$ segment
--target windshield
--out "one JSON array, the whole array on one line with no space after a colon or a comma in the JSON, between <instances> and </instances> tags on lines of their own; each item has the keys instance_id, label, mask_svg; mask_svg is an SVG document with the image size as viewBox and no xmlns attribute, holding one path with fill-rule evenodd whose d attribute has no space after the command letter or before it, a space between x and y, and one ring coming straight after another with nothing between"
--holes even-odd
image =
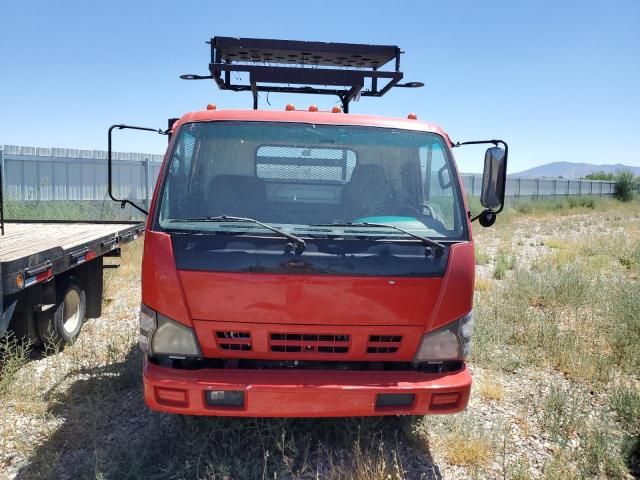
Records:
<instances>
[{"instance_id":1,"label":"windshield","mask_svg":"<svg viewBox=\"0 0 640 480\"><path fill-rule=\"evenodd\" d=\"M314 237L318 235L408 237L402 231L382 227L367 229L365 223L393 225L424 237L458 240L466 238L466 222L460 191L450 153L441 136L430 133L384 128L286 123L235 122L207 122L186 124L180 128L169 162L159 205L158 222L162 229L267 234L271 232L254 222L201 221L210 217L230 216L250 218L300 236Z\"/></svg>"}]
</instances>

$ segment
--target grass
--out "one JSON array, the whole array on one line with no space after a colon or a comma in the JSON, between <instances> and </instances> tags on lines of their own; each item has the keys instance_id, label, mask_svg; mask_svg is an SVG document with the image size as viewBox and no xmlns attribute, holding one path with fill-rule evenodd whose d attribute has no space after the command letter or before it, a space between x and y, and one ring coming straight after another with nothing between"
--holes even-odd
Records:
<instances>
[{"instance_id":1,"label":"grass","mask_svg":"<svg viewBox=\"0 0 640 480\"><path fill-rule=\"evenodd\" d=\"M544 430L550 434L553 440L559 443L564 443L577 432L581 425L584 415L581 411L583 407L581 400L582 393L575 386L563 387L553 384L548 392L542 401L541 410L541 424Z\"/></svg>"},{"instance_id":2,"label":"grass","mask_svg":"<svg viewBox=\"0 0 640 480\"><path fill-rule=\"evenodd\" d=\"M491 259L490 255L483 250L483 249L476 245L475 250L475 260L477 265L488 265Z\"/></svg>"},{"instance_id":3,"label":"grass","mask_svg":"<svg viewBox=\"0 0 640 480\"><path fill-rule=\"evenodd\" d=\"M18 478L91 478L306 479L401 479L450 477L485 478L619 478L640 472L638 361L640 357L639 304L640 247L639 202L620 203L601 198L591 206L586 202L525 206L519 211L511 204L493 229L479 232L475 263L502 268L501 281L484 277L476 280L475 329L471 362L476 379L470 412L451 416L416 418L282 419L241 419L181 417L150 412L141 399L141 356L136 346L141 241L125 247L120 269L105 272L105 318L88 321L77 343L35 362L27 347L8 336L1 365L0 400L9 413L0 418L0 442L10 438L20 459ZM596 225L622 229L619 233L581 231L575 235L556 235L542 242L546 253L530 264L522 261L518 248L529 248L520 230L559 220L565 231L576 232L579 226L569 214L588 212ZM542 452L544 467L522 454L514 460L507 454L511 442L507 429L517 426L527 438L553 445ZM499 236L497 252L492 260L482 239ZM30 436L14 431L17 424L29 426Z\"/></svg>"},{"instance_id":4,"label":"grass","mask_svg":"<svg viewBox=\"0 0 640 480\"><path fill-rule=\"evenodd\" d=\"M640 356L640 284L631 277L620 276L619 272L613 272L611 277L601 272L595 277L587 262L571 262L561 265L545 257L531 269L515 269L509 282L494 288L479 298L476 308L479 316L475 358L481 365L498 367L512 349L517 350L519 359L538 365L555 368L576 379L606 381L619 369L629 373L638 371ZM508 266L506 257L497 261L495 278L503 278ZM495 344L505 345L505 350L499 355L495 354ZM617 255L614 249L607 254L613 261Z\"/></svg>"},{"instance_id":5,"label":"grass","mask_svg":"<svg viewBox=\"0 0 640 480\"><path fill-rule=\"evenodd\" d=\"M624 427L627 432L640 434L640 387L624 386L617 386L612 392L610 396L610 404L613 411L617 414L617 418Z\"/></svg>"},{"instance_id":6,"label":"grass","mask_svg":"<svg viewBox=\"0 0 640 480\"><path fill-rule=\"evenodd\" d=\"M602 199L597 197L587 196L569 196L565 197L559 197L543 198L534 200L518 199L512 201L508 206L521 214L532 214L543 212L558 212L569 211L578 209L582 210L587 209L592 210L598 207Z\"/></svg>"},{"instance_id":7,"label":"grass","mask_svg":"<svg viewBox=\"0 0 640 480\"><path fill-rule=\"evenodd\" d=\"M27 201L4 201L4 214L6 220L16 219L21 220L134 220L143 220L141 214L129 206L123 209L109 199L102 201L39 201L35 200Z\"/></svg>"},{"instance_id":8,"label":"grass","mask_svg":"<svg viewBox=\"0 0 640 480\"><path fill-rule=\"evenodd\" d=\"M496 455L496 435L474 416L465 413L446 417L426 417L414 425L413 435L419 438L431 438L434 445L440 451L442 456L449 464L469 468L477 472L488 465Z\"/></svg>"},{"instance_id":9,"label":"grass","mask_svg":"<svg viewBox=\"0 0 640 480\"><path fill-rule=\"evenodd\" d=\"M479 391L482 396L483 397L488 400L500 401L504 399L505 391L504 386L501 380L495 375L486 375L479 383Z\"/></svg>"},{"instance_id":10,"label":"grass","mask_svg":"<svg viewBox=\"0 0 640 480\"><path fill-rule=\"evenodd\" d=\"M0 398L4 397L11 389L21 369L28 361L30 357L31 347L29 343L18 338L12 332L0 338Z\"/></svg>"},{"instance_id":11,"label":"grass","mask_svg":"<svg viewBox=\"0 0 640 480\"><path fill-rule=\"evenodd\" d=\"M475 281L475 290L479 292L485 292L490 290L493 284L490 279L478 278Z\"/></svg>"},{"instance_id":12,"label":"grass","mask_svg":"<svg viewBox=\"0 0 640 480\"><path fill-rule=\"evenodd\" d=\"M640 394L638 390L640 351L640 233L637 221L640 216L637 201L632 211L624 205L605 202L593 206L604 226L590 233L589 226L598 224L596 220L565 221L561 228L568 232L581 232L577 235L549 237L542 242L552 252L534 260L531 267L515 267L508 282L499 282L490 288L476 289L476 326L472 362L486 370L510 373L532 368L561 374L568 382L553 382L543 395L534 401L537 423L548 438L557 445L543 472L544 478L626 478L630 471L640 475ZM510 250L504 246L496 258L496 279L506 278ZM610 412L589 404L593 395L605 395L609 391ZM534 221L549 214L545 209L556 206L540 206L521 209ZM631 383L615 386L620 378L631 379ZM591 208L587 205L569 206L569 210ZM507 228L508 237L514 233ZM593 407L599 412L591 415Z\"/></svg>"},{"instance_id":13,"label":"grass","mask_svg":"<svg viewBox=\"0 0 640 480\"><path fill-rule=\"evenodd\" d=\"M580 470L583 478L595 478L622 479L627 477L627 469L623 460L620 455L620 440L613 435L610 426L605 424L599 424L587 430L581 457L579 461Z\"/></svg>"},{"instance_id":14,"label":"grass","mask_svg":"<svg viewBox=\"0 0 640 480\"><path fill-rule=\"evenodd\" d=\"M505 278L507 271L514 269L516 264L516 257L513 255L509 255L502 251L497 254L495 267L493 275L493 279L501 280Z\"/></svg>"},{"instance_id":15,"label":"grass","mask_svg":"<svg viewBox=\"0 0 640 480\"><path fill-rule=\"evenodd\" d=\"M472 466L485 465L492 456L493 446L488 436L479 436L458 430L454 430L447 438L444 456L449 463L453 465L464 466Z\"/></svg>"}]
</instances>

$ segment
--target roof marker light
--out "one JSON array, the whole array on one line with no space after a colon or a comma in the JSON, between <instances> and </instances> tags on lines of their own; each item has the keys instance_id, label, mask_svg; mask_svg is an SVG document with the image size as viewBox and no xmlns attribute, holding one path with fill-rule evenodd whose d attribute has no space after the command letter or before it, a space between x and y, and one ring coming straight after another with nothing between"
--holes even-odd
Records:
<instances>
[{"instance_id":1,"label":"roof marker light","mask_svg":"<svg viewBox=\"0 0 640 480\"><path fill-rule=\"evenodd\" d=\"M342 111L341 107L337 106L334 106L331 111L333 113L342 113Z\"/></svg>"},{"instance_id":2,"label":"roof marker light","mask_svg":"<svg viewBox=\"0 0 640 480\"><path fill-rule=\"evenodd\" d=\"M309 107L309 111L312 112L318 112L318 107L315 105L310 105Z\"/></svg>"},{"instance_id":3,"label":"roof marker light","mask_svg":"<svg viewBox=\"0 0 640 480\"><path fill-rule=\"evenodd\" d=\"M295 109L295 105L291 104L287 104L285 108L286 111L294 111Z\"/></svg>"},{"instance_id":4,"label":"roof marker light","mask_svg":"<svg viewBox=\"0 0 640 480\"><path fill-rule=\"evenodd\" d=\"M206 108L208 110L216 110L217 108L218 107L214 104L208 104Z\"/></svg>"},{"instance_id":5,"label":"roof marker light","mask_svg":"<svg viewBox=\"0 0 640 480\"><path fill-rule=\"evenodd\" d=\"M409 119L413 120L417 120L417 115L414 113L409 113L407 117Z\"/></svg>"}]
</instances>

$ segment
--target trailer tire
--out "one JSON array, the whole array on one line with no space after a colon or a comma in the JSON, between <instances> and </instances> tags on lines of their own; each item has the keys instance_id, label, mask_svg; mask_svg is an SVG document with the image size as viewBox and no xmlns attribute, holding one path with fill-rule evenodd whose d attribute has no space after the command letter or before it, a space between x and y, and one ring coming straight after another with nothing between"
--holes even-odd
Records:
<instances>
[{"instance_id":1,"label":"trailer tire","mask_svg":"<svg viewBox=\"0 0 640 480\"><path fill-rule=\"evenodd\" d=\"M56 305L51 311L44 312L38 316L38 322L39 335L44 343L52 343L62 347L65 344L72 344L78 337L85 319L86 309L86 295L79 283L74 277L70 277L60 284L57 294Z\"/></svg>"}]
</instances>

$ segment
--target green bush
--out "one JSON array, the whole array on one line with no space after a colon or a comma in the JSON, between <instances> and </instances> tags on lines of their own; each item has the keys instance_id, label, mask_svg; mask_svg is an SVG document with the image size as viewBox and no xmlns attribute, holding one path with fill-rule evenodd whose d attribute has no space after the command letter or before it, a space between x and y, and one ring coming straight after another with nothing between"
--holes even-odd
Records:
<instances>
[{"instance_id":1,"label":"green bush","mask_svg":"<svg viewBox=\"0 0 640 480\"><path fill-rule=\"evenodd\" d=\"M637 181L632 172L627 171L619 173L616 177L615 191L614 195L619 201L627 202L633 199L635 190L637 187Z\"/></svg>"},{"instance_id":2,"label":"green bush","mask_svg":"<svg viewBox=\"0 0 640 480\"><path fill-rule=\"evenodd\" d=\"M580 460L582 478L595 478L618 479L628 478L625 466L620 454L620 441L612 431L611 426L604 424L600 424L591 428L582 438L583 446L583 451Z\"/></svg>"},{"instance_id":3,"label":"green bush","mask_svg":"<svg viewBox=\"0 0 640 480\"><path fill-rule=\"evenodd\" d=\"M496 279L500 280L504 278L506 274L507 270L514 270L516 263L516 259L515 255L509 256L503 252L499 252L496 258L496 264L493 276Z\"/></svg>"},{"instance_id":4,"label":"green bush","mask_svg":"<svg viewBox=\"0 0 640 480\"><path fill-rule=\"evenodd\" d=\"M573 388L566 388L556 385L552 385L549 391L542 401L542 411L541 424L544 430L549 433L554 441L563 444L571 436L574 431L578 430L582 421L581 412L580 396Z\"/></svg>"},{"instance_id":5,"label":"green bush","mask_svg":"<svg viewBox=\"0 0 640 480\"><path fill-rule=\"evenodd\" d=\"M570 196L567 199L570 208L584 207L585 208L594 209L596 205L596 200L594 197L586 196L578 196L574 197Z\"/></svg>"},{"instance_id":6,"label":"green bush","mask_svg":"<svg viewBox=\"0 0 640 480\"><path fill-rule=\"evenodd\" d=\"M608 302L607 306L610 314L611 343L613 356L616 360L617 364L629 371L638 371L640 365L640 282L632 281L628 282L619 282L607 296Z\"/></svg>"},{"instance_id":7,"label":"green bush","mask_svg":"<svg viewBox=\"0 0 640 480\"><path fill-rule=\"evenodd\" d=\"M616 413L620 422L624 425L625 430L631 434L635 433L634 430L640 433L640 390L636 388L627 386L621 386L614 389L610 396L610 403L612 408Z\"/></svg>"},{"instance_id":8,"label":"green bush","mask_svg":"<svg viewBox=\"0 0 640 480\"><path fill-rule=\"evenodd\" d=\"M587 175L584 178L588 180L614 181L614 174L610 172L598 171L599 172L594 172Z\"/></svg>"}]
</instances>

